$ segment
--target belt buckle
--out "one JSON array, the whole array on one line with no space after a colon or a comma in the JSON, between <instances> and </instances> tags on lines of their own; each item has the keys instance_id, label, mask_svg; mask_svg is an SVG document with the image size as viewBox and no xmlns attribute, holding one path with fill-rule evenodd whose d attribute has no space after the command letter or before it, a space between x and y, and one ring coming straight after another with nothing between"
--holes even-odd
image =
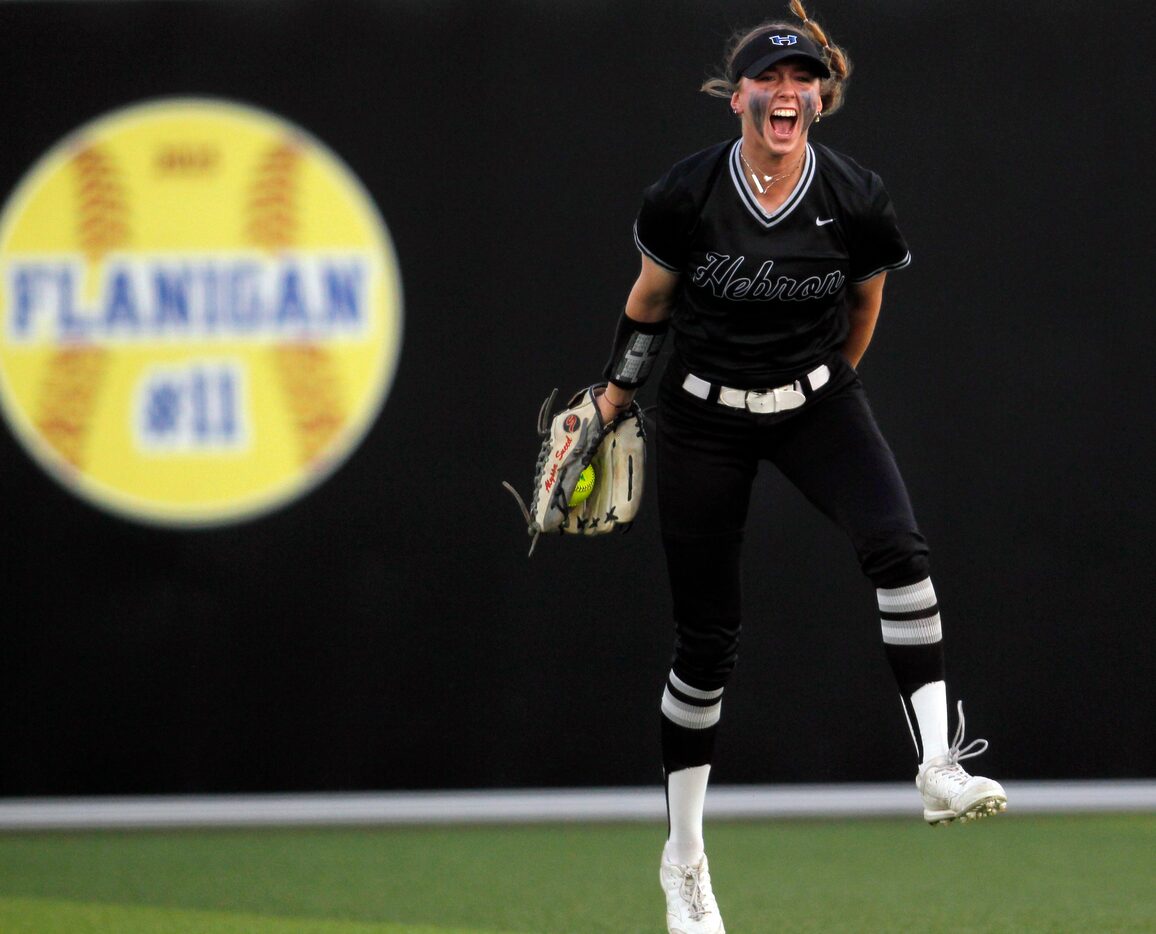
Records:
<instances>
[{"instance_id":1,"label":"belt buckle","mask_svg":"<svg viewBox=\"0 0 1156 934\"><path fill-rule=\"evenodd\" d=\"M761 414L773 414L778 411L779 400L774 389L765 391L747 390L744 397L744 404L749 411Z\"/></svg>"}]
</instances>

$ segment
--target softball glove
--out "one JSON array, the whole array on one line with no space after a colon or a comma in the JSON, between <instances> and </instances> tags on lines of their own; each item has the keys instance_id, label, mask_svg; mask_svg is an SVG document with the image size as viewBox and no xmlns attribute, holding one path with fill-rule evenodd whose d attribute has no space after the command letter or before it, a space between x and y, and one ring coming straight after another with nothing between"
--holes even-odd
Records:
<instances>
[{"instance_id":1,"label":"softball glove","mask_svg":"<svg viewBox=\"0 0 1156 934\"><path fill-rule=\"evenodd\" d=\"M538 416L538 433L544 438L536 465L533 490L529 507L509 482L502 484L516 498L532 538L531 555L541 533L595 535L629 528L638 512L643 486L645 455L645 434L641 409L635 402L608 424L603 426L595 399L607 384L601 382L579 392L555 416L550 414L558 390L554 390L543 403ZM587 465L594 465L595 488L582 503L569 505L580 475Z\"/></svg>"}]
</instances>

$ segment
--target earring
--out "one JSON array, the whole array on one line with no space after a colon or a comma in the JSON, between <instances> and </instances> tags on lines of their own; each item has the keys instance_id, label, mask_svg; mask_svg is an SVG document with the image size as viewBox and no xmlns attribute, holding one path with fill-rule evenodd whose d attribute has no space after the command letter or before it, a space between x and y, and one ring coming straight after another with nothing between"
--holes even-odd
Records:
<instances>
[{"instance_id":1,"label":"earring","mask_svg":"<svg viewBox=\"0 0 1156 934\"><path fill-rule=\"evenodd\" d=\"M816 113L816 114L813 121L814 124L818 124L820 122L821 118L821 111L820 113Z\"/></svg>"}]
</instances>

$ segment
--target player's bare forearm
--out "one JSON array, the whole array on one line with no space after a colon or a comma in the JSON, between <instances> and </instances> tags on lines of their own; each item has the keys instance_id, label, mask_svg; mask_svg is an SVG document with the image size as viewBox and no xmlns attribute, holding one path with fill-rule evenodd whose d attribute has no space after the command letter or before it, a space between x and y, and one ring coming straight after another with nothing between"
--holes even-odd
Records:
<instances>
[{"instance_id":1,"label":"player's bare forearm","mask_svg":"<svg viewBox=\"0 0 1156 934\"><path fill-rule=\"evenodd\" d=\"M880 312L882 303L883 285L887 274L883 273L864 282L851 284L848 309L849 331L841 351L852 367L857 368L871 341Z\"/></svg>"},{"instance_id":2,"label":"player's bare forearm","mask_svg":"<svg viewBox=\"0 0 1156 934\"><path fill-rule=\"evenodd\" d=\"M850 329L841 351L852 367L857 368L871 341L878 315L871 316L850 312Z\"/></svg>"}]
</instances>

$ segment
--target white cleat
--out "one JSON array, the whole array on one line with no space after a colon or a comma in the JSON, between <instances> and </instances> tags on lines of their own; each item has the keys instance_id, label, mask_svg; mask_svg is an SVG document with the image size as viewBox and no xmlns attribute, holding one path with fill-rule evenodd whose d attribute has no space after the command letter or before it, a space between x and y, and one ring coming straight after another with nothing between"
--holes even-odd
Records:
<instances>
[{"instance_id":1,"label":"white cleat","mask_svg":"<svg viewBox=\"0 0 1156 934\"><path fill-rule=\"evenodd\" d=\"M958 724L955 736L947 755L932 759L921 767L916 778L916 785L922 796L924 807L924 817L932 826L946 824L958 819L961 823L994 815L1007 808L1007 794L998 782L982 776L972 776L958 764L960 760L976 756L985 751L988 745L987 740L979 739L961 748L964 728L962 701L957 704Z\"/></svg>"},{"instance_id":2,"label":"white cleat","mask_svg":"<svg viewBox=\"0 0 1156 934\"><path fill-rule=\"evenodd\" d=\"M660 870L660 881L666 897L667 911L667 929L670 934L725 934L725 928L712 891L707 859L705 854L696 865L685 865L670 863L664 857Z\"/></svg>"}]
</instances>

